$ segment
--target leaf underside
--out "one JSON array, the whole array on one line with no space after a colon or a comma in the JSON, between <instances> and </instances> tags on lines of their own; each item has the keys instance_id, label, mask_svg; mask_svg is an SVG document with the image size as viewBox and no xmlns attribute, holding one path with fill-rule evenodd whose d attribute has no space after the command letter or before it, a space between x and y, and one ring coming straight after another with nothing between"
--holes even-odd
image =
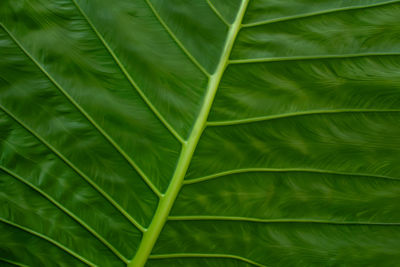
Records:
<instances>
[{"instance_id":1,"label":"leaf underside","mask_svg":"<svg viewBox=\"0 0 400 267\"><path fill-rule=\"evenodd\" d=\"M0 5L0 266L285 266L397 266L400 260L400 1L366 0L345 1L333 0L114 0L1 0Z\"/></svg>"}]
</instances>

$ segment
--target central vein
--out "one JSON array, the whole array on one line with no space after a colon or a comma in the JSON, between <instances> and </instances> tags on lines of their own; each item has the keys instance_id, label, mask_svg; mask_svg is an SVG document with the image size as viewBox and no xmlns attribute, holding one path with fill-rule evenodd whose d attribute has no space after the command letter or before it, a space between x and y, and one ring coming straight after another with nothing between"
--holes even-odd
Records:
<instances>
[{"instance_id":1,"label":"central vein","mask_svg":"<svg viewBox=\"0 0 400 267\"><path fill-rule=\"evenodd\" d=\"M242 0L241 4L234 23L230 26L224 48L217 68L214 74L210 76L204 101L199 114L192 131L188 139L183 145L176 169L169 186L165 194L161 198L154 216L149 228L145 231L140 245L133 260L128 263L128 267L139 267L144 266L159 235L166 221L175 200L179 192L196 147L204 130L211 107L220 82L224 72L227 66L231 51L237 35L241 27L242 22L249 0Z\"/></svg>"}]
</instances>

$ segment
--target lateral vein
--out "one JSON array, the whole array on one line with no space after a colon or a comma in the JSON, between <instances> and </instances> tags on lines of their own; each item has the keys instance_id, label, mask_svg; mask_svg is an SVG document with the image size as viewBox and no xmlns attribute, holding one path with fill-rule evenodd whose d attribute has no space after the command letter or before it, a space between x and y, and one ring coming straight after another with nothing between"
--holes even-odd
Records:
<instances>
[{"instance_id":1,"label":"lateral vein","mask_svg":"<svg viewBox=\"0 0 400 267\"><path fill-rule=\"evenodd\" d=\"M2 222L5 224L7 224L16 228L24 231L40 238L56 246L62 250L66 252L82 262L89 266L97 266L70 249L66 247L60 243L47 236L37 232L33 230L10 221L0 217L0 222Z\"/></svg>"},{"instance_id":2,"label":"lateral vein","mask_svg":"<svg viewBox=\"0 0 400 267\"><path fill-rule=\"evenodd\" d=\"M389 113L394 112L392 113L400 112L400 109L342 109L330 110L318 110L306 111L290 113L286 113L274 115L265 116L257 117L242 119L235 120L219 121L208 121L206 125L211 127L224 126L229 126L243 124L268 121L271 120L275 120L283 118L288 118L301 116L316 115L329 114L352 113Z\"/></svg>"},{"instance_id":3,"label":"lateral vein","mask_svg":"<svg viewBox=\"0 0 400 267\"><path fill-rule=\"evenodd\" d=\"M398 0L393 0L395 1L390 1L378 3L371 4L369 5L351 6L325 10L308 13L290 16L273 19L265 20L257 22L243 24L242 26L246 28L259 26L264 25L293 20L306 18L321 15L334 13L339 12L354 10L371 8L383 6L398 3L400 3L400 1Z\"/></svg>"},{"instance_id":4,"label":"lateral vein","mask_svg":"<svg viewBox=\"0 0 400 267\"><path fill-rule=\"evenodd\" d=\"M230 27L231 24L226 20L214 5L211 1L212 0L206 0L206 1L209 6L213 11L226 26Z\"/></svg>"},{"instance_id":5,"label":"lateral vein","mask_svg":"<svg viewBox=\"0 0 400 267\"><path fill-rule=\"evenodd\" d=\"M273 62L292 61L305 61L312 60L335 59L347 59L361 57L368 57L391 56L400 56L400 51L398 52L391 52L357 53L353 54L331 55L308 56L278 57L261 58L243 59L233 59L228 62L231 64L240 64L261 63Z\"/></svg>"},{"instance_id":6,"label":"lateral vein","mask_svg":"<svg viewBox=\"0 0 400 267\"><path fill-rule=\"evenodd\" d=\"M107 50L130 83L153 113L164 126L169 130L172 135L182 143L186 142L185 141L182 136L178 133L176 131L152 103L147 97L142 89L138 85L134 80L125 67L116 55L102 35L100 33L87 15L76 1L77 0L71 0L84 18L88 24Z\"/></svg>"},{"instance_id":7,"label":"lateral vein","mask_svg":"<svg viewBox=\"0 0 400 267\"><path fill-rule=\"evenodd\" d=\"M334 171L329 170L315 169L308 169L294 168L290 169L266 168L245 168L241 169L237 169L225 171L201 177L190 179L184 180L184 185L188 185L206 181L227 176L234 174L246 173L259 172L276 172L280 173L291 172L295 172L302 173L300 172L309 173L330 174L334 175L353 176L358 176L370 178L383 179L394 181L400 181L400 176L399 178L387 176L379 175L375 175L359 173L354 173Z\"/></svg>"},{"instance_id":8,"label":"lateral vein","mask_svg":"<svg viewBox=\"0 0 400 267\"><path fill-rule=\"evenodd\" d=\"M161 17L153 5L150 1L151 0L144 0L151 10L159 22L167 32L169 35L178 46L184 53L192 62L196 66L197 66L200 71L208 77L210 76L210 74L197 60L187 49L180 41L175 35L169 27Z\"/></svg>"},{"instance_id":9,"label":"lateral vein","mask_svg":"<svg viewBox=\"0 0 400 267\"><path fill-rule=\"evenodd\" d=\"M23 264L19 262L17 262L13 260L8 259L1 257L0 258L0 262L2 261L7 263L10 264L21 267L28 267L28 265Z\"/></svg>"},{"instance_id":10,"label":"lateral vein","mask_svg":"<svg viewBox=\"0 0 400 267\"><path fill-rule=\"evenodd\" d=\"M302 223L323 224L346 225L365 225L388 226L400 226L400 222L391 223L379 222L345 221L332 221L326 220L304 219L267 219L247 217L233 216L213 216L203 215L195 216L189 215L191 216L169 216L167 220L178 221L233 221L257 223Z\"/></svg>"}]
</instances>

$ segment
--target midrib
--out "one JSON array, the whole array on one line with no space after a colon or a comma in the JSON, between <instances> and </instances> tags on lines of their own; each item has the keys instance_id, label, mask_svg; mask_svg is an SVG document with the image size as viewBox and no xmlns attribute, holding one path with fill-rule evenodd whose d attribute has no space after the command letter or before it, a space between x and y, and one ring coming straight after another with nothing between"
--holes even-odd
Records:
<instances>
[{"instance_id":1,"label":"midrib","mask_svg":"<svg viewBox=\"0 0 400 267\"><path fill-rule=\"evenodd\" d=\"M179 192L196 147L205 128L208 115L210 110L218 87L224 72L227 66L231 51L237 35L241 27L242 22L249 0L243 0L236 16L235 22L230 26L224 48L218 65L214 74L210 76L204 101L197 119L188 140L183 144L181 153L173 176L169 186L165 194L161 198L152 221L148 229L144 232L142 240L134 258L128 263L128 267L139 267L144 266L161 231L166 221L175 200Z\"/></svg>"}]
</instances>

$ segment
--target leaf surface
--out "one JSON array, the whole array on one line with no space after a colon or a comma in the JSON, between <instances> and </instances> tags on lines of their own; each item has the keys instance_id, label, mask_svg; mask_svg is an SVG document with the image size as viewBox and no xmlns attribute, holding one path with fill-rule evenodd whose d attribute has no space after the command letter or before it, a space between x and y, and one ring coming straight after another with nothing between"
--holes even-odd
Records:
<instances>
[{"instance_id":1,"label":"leaf surface","mask_svg":"<svg viewBox=\"0 0 400 267\"><path fill-rule=\"evenodd\" d=\"M0 266L328 266L396 266L400 260L400 1L370 0L347 1L273 0L112 0L3 0L0 6Z\"/></svg>"}]
</instances>

